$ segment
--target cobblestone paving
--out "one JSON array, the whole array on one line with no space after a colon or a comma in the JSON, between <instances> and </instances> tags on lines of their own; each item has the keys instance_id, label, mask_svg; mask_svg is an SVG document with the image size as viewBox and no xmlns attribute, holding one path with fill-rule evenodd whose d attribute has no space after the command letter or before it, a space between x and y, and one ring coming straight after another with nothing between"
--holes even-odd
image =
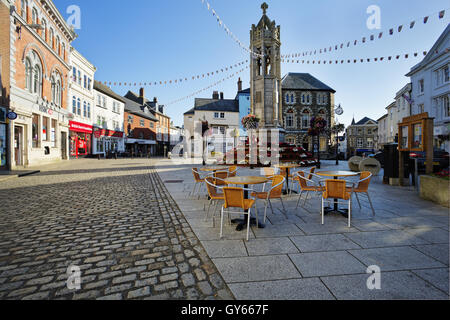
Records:
<instances>
[{"instance_id":1,"label":"cobblestone paving","mask_svg":"<svg viewBox=\"0 0 450 320\"><path fill-rule=\"evenodd\" d=\"M109 161L79 160L50 167L37 175L0 182L0 299L234 299L217 270L148 160L113 160ZM66 283L68 277L67 270L72 264L81 268L81 290L68 290Z\"/></svg>"}]
</instances>

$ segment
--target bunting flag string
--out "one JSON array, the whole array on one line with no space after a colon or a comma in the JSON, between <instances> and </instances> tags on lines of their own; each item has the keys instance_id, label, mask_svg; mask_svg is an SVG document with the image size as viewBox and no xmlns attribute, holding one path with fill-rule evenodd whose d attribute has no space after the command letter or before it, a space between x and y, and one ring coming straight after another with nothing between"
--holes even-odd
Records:
<instances>
[{"instance_id":1,"label":"bunting flag string","mask_svg":"<svg viewBox=\"0 0 450 320\"><path fill-rule=\"evenodd\" d=\"M177 99L166 104L164 105L167 106L172 105L182 101L186 100L195 96L205 91L207 91L216 86L234 77L243 72L247 69L249 68L248 64L246 67L239 70L216 82L208 86L181 98Z\"/></svg>"},{"instance_id":2,"label":"bunting flag string","mask_svg":"<svg viewBox=\"0 0 450 320\"><path fill-rule=\"evenodd\" d=\"M334 45L320 49L316 49L293 54L281 55L281 58L293 58L309 56L330 52L334 50L335 51L342 49L349 48L353 44L354 47L360 43L368 43L367 39L371 39L369 40L374 42L375 38L381 39L385 32L379 32L378 36L372 35L369 37L364 37L360 40L346 41L338 45ZM446 10L442 10L429 15L423 18L423 24L427 24L429 20L430 16L433 16L437 14L439 20L444 18ZM413 29L416 24L416 20L421 20L417 19L409 23L409 28ZM389 28L389 35L394 35L395 28ZM400 33L403 29L403 24L397 27L397 32Z\"/></svg>"},{"instance_id":3,"label":"bunting flag string","mask_svg":"<svg viewBox=\"0 0 450 320\"><path fill-rule=\"evenodd\" d=\"M233 69L248 63L248 60L245 60L236 64L228 66L229 67L224 67L215 71L204 73L189 77L184 77L179 79L162 81L140 82L122 82L114 81L116 82L106 81L99 81L105 85L113 86L141 86L139 87L146 86L155 86L160 85L175 84L195 80L197 80L213 76Z\"/></svg>"},{"instance_id":4,"label":"bunting flag string","mask_svg":"<svg viewBox=\"0 0 450 320\"><path fill-rule=\"evenodd\" d=\"M375 62L399 60L401 58L407 59L412 56L417 57L421 55L417 52L413 54L401 54L389 56L372 58L344 59L313 60L291 59L281 59L281 62L286 63L309 64L324 64L322 65L331 64L341 64L348 63L346 64L354 63ZM423 56L427 56L427 51L423 51ZM446 48L445 51L446 53L450 51L450 48Z\"/></svg>"},{"instance_id":5,"label":"bunting flag string","mask_svg":"<svg viewBox=\"0 0 450 320\"><path fill-rule=\"evenodd\" d=\"M216 19L220 27L222 27L227 34L229 36L244 50L250 54L254 57L259 57L263 58L265 56L263 55L252 51L239 40L222 20L217 13L211 6L208 0L201 0L203 5L204 4L205 4L208 11L211 11L212 14Z\"/></svg>"}]
</instances>

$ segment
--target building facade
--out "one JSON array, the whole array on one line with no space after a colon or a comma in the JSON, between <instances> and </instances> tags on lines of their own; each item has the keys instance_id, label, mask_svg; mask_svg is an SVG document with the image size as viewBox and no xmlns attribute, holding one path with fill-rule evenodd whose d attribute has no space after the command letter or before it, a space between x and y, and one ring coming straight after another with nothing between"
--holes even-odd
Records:
<instances>
[{"instance_id":1,"label":"building facade","mask_svg":"<svg viewBox=\"0 0 450 320\"><path fill-rule=\"evenodd\" d=\"M248 135L247 134L246 130L243 126L242 122L241 122L244 117L248 116L251 112L251 102L250 104L251 99L250 88L242 90L242 82L240 78L239 77L238 84L238 90L236 98L237 102L238 100L239 110L240 121L239 126L239 133L240 137L244 137Z\"/></svg>"},{"instance_id":2,"label":"building facade","mask_svg":"<svg viewBox=\"0 0 450 320\"><path fill-rule=\"evenodd\" d=\"M352 124L346 129L347 145L347 158L357 155L361 155L365 153L373 153L377 150L378 140L378 122L369 118L365 117L357 123L353 120Z\"/></svg>"},{"instance_id":3,"label":"building facade","mask_svg":"<svg viewBox=\"0 0 450 320\"><path fill-rule=\"evenodd\" d=\"M125 97L124 98L125 105L124 120L124 124L126 139L125 138L126 152L132 156L157 156L156 128L156 125L158 121L154 114L147 106L139 104Z\"/></svg>"},{"instance_id":4,"label":"building facade","mask_svg":"<svg viewBox=\"0 0 450 320\"><path fill-rule=\"evenodd\" d=\"M106 86L95 80L94 87L95 105L93 115L94 122L93 127L93 144L92 151L93 155L102 155L106 156L110 153L120 153L125 152L124 116L125 104L124 99Z\"/></svg>"},{"instance_id":5,"label":"building facade","mask_svg":"<svg viewBox=\"0 0 450 320\"><path fill-rule=\"evenodd\" d=\"M77 158L92 155L93 147L93 130L95 102L94 87L94 80L96 69L89 61L73 48L70 48L70 56L71 74L69 82L69 101L70 105L69 109L70 113L69 120L69 154L71 158Z\"/></svg>"},{"instance_id":6,"label":"building facade","mask_svg":"<svg viewBox=\"0 0 450 320\"><path fill-rule=\"evenodd\" d=\"M164 113L164 106L158 104L158 100L155 96L152 100L145 98L145 93L144 88L141 88L139 94L129 91L125 96L127 98L133 101L141 106L145 112L151 112L156 119L155 127L156 135L156 156L166 156L170 149L170 117Z\"/></svg>"},{"instance_id":7,"label":"building facade","mask_svg":"<svg viewBox=\"0 0 450 320\"><path fill-rule=\"evenodd\" d=\"M224 99L224 94L214 91L211 99L203 98L196 98L194 108L184 114L184 123L185 133L191 136L186 139L191 140L191 154L196 154L193 141L195 132L195 126L204 121L207 121L210 129L210 134L207 139L208 143L208 150L217 153L225 153L234 147L235 142L235 136L239 133L240 123L239 101L235 99Z\"/></svg>"},{"instance_id":8,"label":"building facade","mask_svg":"<svg viewBox=\"0 0 450 320\"><path fill-rule=\"evenodd\" d=\"M9 145L11 149L9 162L12 169L58 161L68 158L69 114L68 92L70 69L68 48L76 36L74 32L67 24L51 0L15 0L13 10L10 11L9 36L10 40L9 44L10 60L9 68L10 96L10 110L15 112L19 116L10 125Z\"/></svg>"},{"instance_id":9,"label":"building facade","mask_svg":"<svg viewBox=\"0 0 450 320\"><path fill-rule=\"evenodd\" d=\"M414 66L406 76L410 77L412 86L412 101L413 99L412 112L413 115L419 114L427 112L429 116L434 118L434 147L450 152L450 75L449 71L450 63L450 24L449 24L423 60L418 64Z\"/></svg>"},{"instance_id":10,"label":"building facade","mask_svg":"<svg viewBox=\"0 0 450 320\"><path fill-rule=\"evenodd\" d=\"M0 0L0 30L5 30L8 32L0 32L0 170L8 170L10 167L10 138L9 122L7 119L7 113L9 112L10 80L10 41L11 33L9 32L10 28L10 10L9 3L5 0Z\"/></svg>"},{"instance_id":11,"label":"building facade","mask_svg":"<svg viewBox=\"0 0 450 320\"><path fill-rule=\"evenodd\" d=\"M377 120L378 124L378 147L381 149L383 145L389 143L388 136L388 114L386 114Z\"/></svg>"},{"instance_id":12,"label":"building facade","mask_svg":"<svg viewBox=\"0 0 450 320\"><path fill-rule=\"evenodd\" d=\"M311 152L314 152L314 145L318 142L314 142L312 137L308 135L311 119L314 117L321 117L326 119L328 128L334 126L334 108L335 100L334 95L336 91L331 88L307 73L289 73L282 79L282 101L283 123L285 131L285 140L289 143L298 145ZM331 137L330 133L325 133L319 137L318 148L321 153L328 153L331 142Z\"/></svg>"}]
</instances>

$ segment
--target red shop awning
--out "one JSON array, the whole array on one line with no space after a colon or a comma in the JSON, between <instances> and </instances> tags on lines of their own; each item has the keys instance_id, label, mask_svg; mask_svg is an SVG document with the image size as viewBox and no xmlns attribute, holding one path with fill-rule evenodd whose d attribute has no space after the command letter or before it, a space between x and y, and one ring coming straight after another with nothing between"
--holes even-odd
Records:
<instances>
[{"instance_id":1,"label":"red shop awning","mask_svg":"<svg viewBox=\"0 0 450 320\"><path fill-rule=\"evenodd\" d=\"M92 133L93 129L94 128L90 125L78 122L73 121L69 121L69 130L75 132L88 133Z\"/></svg>"},{"instance_id":2,"label":"red shop awning","mask_svg":"<svg viewBox=\"0 0 450 320\"><path fill-rule=\"evenodd\" d=\"M101 137L113 137L122 138L124 134L123 132L114 131L105 129L94 129L94 137L98 138Z\"/></svg>"}]
</instances>

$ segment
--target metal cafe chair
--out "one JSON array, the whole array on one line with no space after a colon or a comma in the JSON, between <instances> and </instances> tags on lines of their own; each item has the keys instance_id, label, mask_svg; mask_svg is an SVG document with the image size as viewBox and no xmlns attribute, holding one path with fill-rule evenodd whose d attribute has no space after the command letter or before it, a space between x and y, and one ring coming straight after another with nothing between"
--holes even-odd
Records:
<instances>
[{"instance_id":1,"label":"metal cafe chair","mask_svg":"<svg viewBox=\"0 0 450 320\"><path fill-rule=\"evenodd\" d=\"M283 209L282 213L286 214L286 209L283 202L282 195L283 186L285 182L286 178L280 175L276 175L272 177L272 184L270 190L266 192L265 191L259 192L254 192L250 195L256 199L265 201L264 222L266 224L267 210L269 204L273 215L275 213L272 204L271 200L279 199L282 205Z\"/></svg>"},{"instance_id":2,"label":"metal cafe chair","mask_svg":"<svg viewBox=\"0 0 450 320\"><path fill-rule=\"evenodd\" d=\"M209 197L210 198L209 203L208 209L205 216L205 221L207 221L208 220L210 211L212 204L216 204L215 205L213 213L213 227L215 227L215 216L217 209L217 207L220 201L224 201L224 198L223 187L217 185L217 182L222 179L218 179L220 178L207 177L205 180L206 185ZM221 183L221 185L227 185L222 183ZM223 190L220 193L219 190ZM220 182L224 182L223 180Z\"/></svg>"},{"instance_id":3,"label":"metal cafe chair","mask_svg":"<svg viewBox=\"0 0 450 320\"><path fill-rule=\"evenodd\" d=\"M193 188L190 194L190 196L194 196L196 192L198 195L200 191L202 186L205 181L205 177L202 177L200 173L197 168L193 168L192 171L194 178L195 183ZM199 187L198 189L197 191L197 187Z\"/></svg>"},{"instance_id":4,"label":"metal cafe chair","mask_svg":"<svg viewBox=\"0 0 450 320\"><path fill-rule=\"evenodd\" d=\"M374 208L368 191L371 180L373 176L374 175L370 172L366 171L365 172L361 172L359 179L356 183L354 183L358 185L354 188L353 187L353 192L355 195L360 208L361 209L362 208L358 194L360 195L364 195L367 197L374 217L376 213ZM348 187L348 192L350 189L350 187Z\"/></svg>"},{"instance_id":5,"label":"metal cafe chair","mask_svg":"<svg viewBox=\"0 0 450 320\"><path fill-rule=\"evenodd\" d=\"M297 172L294 178L298 183L298 194L299 192L296 209L298 209L299 204L301 200L302 195L305 193L305 197L303 205L303 207L305 206L308 199L308 197L311 192L315 193L319 193L323 191L324 189L320 184L320 179L318 183L314 181L305 177L305 172L301 171ZM310 173L309 176L314 177L319 177L315 175L313 175L315 174Z\"/></svg>"},{"instance_id":6,"label":"metal cafe chair","mask_svg":"<svg viewBox=\"0 0 450 320\"><path fill-rule=\"evenodd\" d=\"M252 192L252 189L243 188L227 187L223 187L224 197L224 204L221 210L221 217L220 236L221 240L223 236L223 222L224 214L227 213L229 218L230 213L236 213L243 214L240 212L230 211L225 209L240 209L244 211L247 216L247 234L246 238L248 242L249 240L250 221L252 209L256 201L255 199L245 199L244 195L244 191ZM256 219L258 222L258 214L256 206L255 209Z\"/></svg>"},{"instance_id":7,"label":"metal cafe chair","mask_svg":"<svg viewBox=\"0 0 450 320\"><path fill-rule=\"evenodd\" d=\"M322 225L324 224L324 220L325 210L324 203L335 203L336 200L338 203L347 202L348 204L348 227L351 228L351 212L353 188L354 184L351 188L347 187L347 181L343 180L325 180L325 189L322 194L322 199L321 204L322 202L321 211L322 221Z\"/></svg>"},{"instance_id":8,"label":"metal cafe chair","mask_svg":"<svg viewBox=\"0 0 450 320\"><path fill-rule=\"evenodd\" d=\"M236 166L233 166L229 167L229 172L228 177L235 177L237 175L238 167Z\"/></svg>"}]
</instances>

